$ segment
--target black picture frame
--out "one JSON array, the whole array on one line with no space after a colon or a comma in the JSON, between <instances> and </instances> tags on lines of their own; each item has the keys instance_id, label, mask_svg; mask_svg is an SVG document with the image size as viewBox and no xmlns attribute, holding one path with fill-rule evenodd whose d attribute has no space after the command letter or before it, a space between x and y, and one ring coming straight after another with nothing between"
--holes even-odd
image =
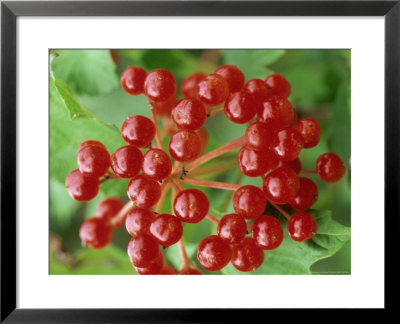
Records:
<instances>
[{"instance_id":1,"label":"black picture frame","mask_svg":"<svg viewBox=\"0 0 400 324\"><path fill-rule=\"evenodd\" d=\"M395 1L150 1L114 2L110 1L92 2L85 1L79 2L36 1L22 2L5 1L1 3L1 322L10 323L92 323L172 322L176 323L221 322L234 322L240 312L245 310L218 309L211 312L200 309L70 309L22 309L16 308L16 173L16 113L16 43L17 39L16 20L18 16L384 16L385 24L385 207L385 310L396 308L396 298L391 298L399 281L394 264L389 264L391 258L399 255L398 246L393 239L400 237L399 170L400 88L400 0ZM253 310L252 316L263 316L265 310ZM383 209L378 206L377 210Z\"/></svg>"}]
</instances>

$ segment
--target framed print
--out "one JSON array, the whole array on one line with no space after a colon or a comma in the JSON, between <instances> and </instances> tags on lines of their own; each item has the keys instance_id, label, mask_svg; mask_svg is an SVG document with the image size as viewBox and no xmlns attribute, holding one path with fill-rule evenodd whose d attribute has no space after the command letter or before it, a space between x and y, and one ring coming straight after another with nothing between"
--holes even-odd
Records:
<instances>
[{"instance_id":1,"label":"framed print","mask_svg":"<svg viewBox=\"0 0 400 324\"><path fill-rule=\"evenodd\" d=\"M270 308L361 308L392 309L394 302L390 295L396 281L391 260L397 251L394 239L398 234L398 200L400 5L398 1L276 1L40 2L2 1L1 204L1 320L9 323L24 322L219 322L234 321L237 312L249 311L261 316Z\"/></svg>"}]
</instances>

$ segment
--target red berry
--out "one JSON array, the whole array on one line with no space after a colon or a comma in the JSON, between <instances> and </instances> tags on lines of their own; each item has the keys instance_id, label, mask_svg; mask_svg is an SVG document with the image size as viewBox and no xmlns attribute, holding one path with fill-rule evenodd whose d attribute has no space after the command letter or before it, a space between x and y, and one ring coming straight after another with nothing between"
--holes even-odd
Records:
<instances>
[{"instance_id":1,"label":"red berry","mask_svg":"<svg viewBox=\"0 0 400 324\"><path fill-rule=\"evenodd\" d=\"M210 206L209 201L206 195L201 191L197 189L187 189L179 192L175 199L173 203L174 214L183 222L188 223L197 223L204 219L208 212Z\"/></svg>"},{"instance_id":2,"label":"red berry","mask_svg":"<svg viewBox=\"0 0 400 324\"><path fill-rule=\"evenodd\" d=\"M99 182L98 178L85 174L81 173L78 169L72 171L67 175L65 184L68 191L71 197L75 200L82 202L88 201L96 197L98 193L99 189Z\"/></svg>"},{"instance_id":3,"label":"red berry","mask_svg":"<svg viewBox=\"0 0 400 324\"><path fill-rule=\"evenodd\" d=\"M249 177L256 177L264 175L267 172L275 168L278 162L270 151L258 151L251 149L247 147L242 147L238 153L237 159L239 167L242 173Z\"/></svg>"},{"instance_id":4,"label":"red berry","mask_svg":"<svg viewBox=\"0 0 400 324\"><path fill-rule=\"evenodd\" d=\"M282 75L278 74L272 74L266 78L265 82L268 88L270 96L271 95L278 95L286 98L290 96L291 91L291 87L289 82Z\"/></svg>"},{"instance_id":5,"label":"red berry","mask_svg":"<svg viewBox=\"0 0 400 324\"><path fill-rule=\"evenodd\" d=\"M300 212L293 215L290 219L287 226L289 236L295 241L299 242L303 242L314 237L317 231L317 224L314 218L308 213Z\"/></svg>"},{"instance_id":6,"label":"red berry","mask_svg":"<svg viewBox=\"0 0 400 324\"><path fill-rule=\"evenodd\" d=\"M300 187L300 182L298 177L296 173L290 168L286 166L282 166L272 171L264 177L263 182L263 190L266 195L267 199L275 203L280 204L286 204L292 201L295 197Z\"/></svg>"},{"instance_id":7,"label":"red berry","mask_svg":"<svg viewBox=\"0 0 400 324\"><path fill-rule=\"evenodd\" d=\"M145 147L150 145L155 136L156 130L154 123L148 118L140 115L135 115L137 116L128 117L124 122L121 128L121 135L124 140L127 144L133 145L139 147Z\"/></svg>"},{"instance_id":8,"label":"red berry","mask_svg":"<svg viewBox=\"0 0 400 324\"><path fill-rule=\"evenodd\" d=\"M296 127L296 128L299 132L303 138L305 148L311 148L316 146L319 142L320 137L321 133L321 128L318 122L315 120L311 118L306 118L297 122Z\"/></svg>"},{"instance_id":9,"label":"red berry","mask_svg":"<svg viewBox=\"0 0 400 324\"><path fill-rule=\"evenodd\" d=\"M263 214L266 207L267 201L264 193L260 188L250 185L246 185L240 187L234 194L232 201L233 201L233 207L236 213L248 219L253 219Z\"/></svg>"},{"instance_id":10,"label":"red berry","mask_svg":"<svg viewBox=\"0 0 400 324\"><path fill-rule=\"evenodd\" d=\"M176 217L172 215L168 214L160 214L153 220L150 227L150 231L153 236L158 242L160 244L164 246L170 246L174 244L180 240L183 234L183 227L181 221Z\"/></svg>"},{"instance_id":11,"label":"red berry","mask_svg":"<svg viewBox=\"0 0 400 324\"><path fill-rule=\"evenodd\" d=\"M153 206L157 203L160 198L161 194L161 189L159 183L145 174L141 174L131 179L128 185L127 193L130 199L130 200L134 202L135 206L142 208L149 208Z\"/></svg>"},{"instance_id":12,"label":"red berry","mask_svg":"<svg viewBox=\"0 0 400 324\"><path fill-rule=\"evenodd\" d=\"M217 232L218 232L218 236L228 243L230 244L234 244L238 243L243 240L247 232L247 225L243 217L237 214L229 214L222 217L218 223Z\"/></svg>"},{"instance_id":13,"label":"red berry","mask_svg":"<svg viewBox=\"0 0 400 324\"><path fill-rule=\"evenodd\" d=\"M204 128L200 128L200 129L196 131L196 132L199 137L201 145L201 148L200 153L204 152L205 151L207 147L208 141L209 136L207 130Z\"/></svg>"},{"instance_id":14,"label":"red berry","mask_svg":"<svg viewBox=\"0 0 400 324\"><path fill-rule=\"evenodd\" d=\"M168 177L172 170L172 163L170 158L166 152L160 149L153 148L148 150L145 154L143 158L143 163L142 165L143 173L151 177L156 180L162 180Z\"/></svg>"},{"instance_id":15,"label":"red berry","mask_svg":"<svg viewBox=\"0 0 400 324\"><path fill-rule=\"evenodd\" d=\"M257 217L252 224L251 231L251 235L258 245L264 250L271 250L275 249L279 247L283 240L283 231L280 223L278 219L272 216L265 215Z\"/></svg>"},{"instance_id":16,"label":"red berry","mask_svg":"<svg viewBox=\"0 0 400 324\"><path fill-rule=\"evenodd\" d=\"M271 129L275 131L278 131L283 129L292 127L296 117L295 112L290 102L286 99L282 97L277 96L268 97L263 103L263 106L261 110L258 114L259 120L266 122Z\"/></svg>"},{"instance_id":17,"label":"red berry","mask_svg":"<svg viewBox=\"0 0 400 324\"><path fill-rule=\"evenodd\" d=\"M224 78L217 74L212 74L207 76L200 81L197 86L197 97L202 103L208 107L212 107L221 104L228 98L229 92L229 86L227 82Z\"/></svg>"},{"instance_id":18,"label":"red berry","mask_svg":"<svg viewBox=\"0 0 400 324\"><path fill-rule=\"evenodd\" d=\"M202 275L204 274L200 271L196 269L189 268L184 270L183 270L179 272L179 275Z\"/></svg>"},{"instance_id":19,"label":"red berry","mask_svg":"<svg viewBox=\"0 0 400 324\"><path fill-rule=\"evenodd\" d=\"M115 217L124 206L123 202L118 198L110 197L102 200L97 207L96 212L96 216L105 220L108 221ZM118 228L122 226L122 222L114 225L114 228Z\"/></svg>"},{"instance_id":20,"label":"red berry","mask_svg":"<svg viewBox=\"0 0 400 324\"><path fill-rule=\"evenodd\" d=\"M243 89L252 95L256 104L256 110L257 112L261 111L261 110L263 106L262 104L264 100L268 97L268 89L266 84L263 80L259 79L251 79L244 85Z\"/></svg>"},{"instance_id":21,"label":"red berry","mask_svg":"<svg viewBox=\"0 0 400 324\"><path fill-rule=\"evenodd\" d=\"M235 66L231 65L222 65L214 72L217 74L223 77L228 83L229 87L229 91L232 93L240 90L243 86L245 79L245 77L243 73L240 69Z\"/></svg>"},{"instance_id":22,"label":"red berry","mask_svg":"<svg viewBox=\"0 0 400 324\"><path fill-rule=\"evenodd\" d=\"M200 72L199 72L189 75L182 83L181 88L181 92L183 96L183 97L187 98L196 99L197 97L197 86L198 84L206 75Z\"/></svg>"},{"instance_id":23,"label":"red berry","mask_svg":"<svg viewBox=\"0 0 400 324\"><path fill-rule=\"evenodd\" d=\"M95 177L100 177L104 175L107 171L110 165L110 156L107 150L104 146L98 145L91 145L87 144L79 149L77 156L77 161L79 168L79 170L83 173L91 175Z\"/></svg>"},{"instance_id":24,"label":"red berry","mask_svg":"<svg viewBox=\"0 0 400 324\"><path fill-rule=\"evenodd\" d=\"M344 164L338 155L334 153L325 153L318 157L316 164L316 170L321 180L325 182L331 183L339 181L344 175L346 170Z\"/></svg>"},{"instance_id":25,"label":"red berry","mask_svg":"<svg viewBox=\"0 0 400 324\"><path fill-rule=\"evenodd\" d=\"M151 104L151 108L155 111L156 115L161 116L163 116L170 115L170 114L172 110L175 106L178 100L176 95L173 95L165 101L161 102L152 102Z\"/></svg>"},{"instance_id":26,"label":"red berry","mask_svg":"<svg viewBox=\"0 0 400 324\"><path fill-rule=\"evenodd\" d=\"M168 266L163 266L163 267L159 273L161 275L176 275L177 273L172 267Z\"/></svg>"},{"instance_id":27,"label":"red berry","mask_svg":"<svg viewBox=\"0 0 400 324\"><path fill-rule=\"evenodd\" d=\"M302 164L301 166L301 162L299 158L297 158L291 161L287 162L285 162L279 161L278 167L284 166L284 165L289 167L290 168L297 174L299 174L301 170Z\"/></svg>"},{"instance_id":28,"label":"red berry","mask_svg":"<svg viewBox=\"0 0 400 324\"><path fill-rule=\"evenodd\" d=\"M172 157L176 160L180 162L187 162L192 161L197 158L200 154L201 146L201 142L199 137L196 132L187 130L181 130L172 135L169 142L169 151Z\"/></svg>"},{"instance_id":29,"label":"red berry","mask_svg":"<svg viewBox=\"0 0 400 324\"><path fill-rule=\"evenodd\" d=\"M104 149L105 150L107 150L106 146L102 143L96 140L87 140L81 143L80 143L78 152L88 146L98 146Z\"/></svg>"},{"instance_id":30,"label":"red berry","mask_svg":"<svg viewBox=\"0 0 400 324\"><path fill-rule=\"evenodd\" d=\"M158 257L153 261L152 262L149 266L145 267L134 267L138 274L143 275L150 275L161 274L160 272L162 271L164 262L164 257L160 250L160 253Z\"/></svg>"},{"instance_id":31,"label":"red berry","mask_svg":"<svg viewBox=\"0 0 400 324\"><path fill-rule=\"evenodd\" d=\"M167 100L176 93L176 81L172 73L167 70L163 69L155 69L148 74L145 80L144 86L144 90L145 94L151 102L162 102Z\"/></svg>"},{"instance_id":32,"label":"red berry","mask_svg":"<svg viewBox=\"0 0 400 324\"><path fill-rule=\"evenodd\" d=\"M138 95L144 93L144 84L147 74L145 70L139 67L135 66L128 66L123 72L120 79L120 83L124 91L131 95Z\"/></svg>"},{"instance_id":33,"label":"red berry","mask_svg":"<svg viewBox=\"0 0 400 324\"><path fill-rule=\"evenodd\" d=\"M127 145L119 148L112 154L111 159L111 166L115 174L122 178L131 178L137 175L141 169L142 165L143 157L141 151L136 147L131 145Z\"/></svg>"},{"instance_id":34,"label":"red berry","mask_svg":"<svg viewBox=\"0 0 400 324\"><path fill-rule=\"evenodd\" d=\"M254 117L257 112L256 102L251 94L245 91L237 91L239 92L232 93L228 99L225 103L224 108L225 115L233 122L240 124L246 123L250 121Z\"/></svg>"},{"instance_id":35,"label":"red berry","mask_svg":"<svg viewBox=\"0 0 400 324\"><path fill-rule=\"evenodd\" d=\"M150 226L152 222L155 218L153 211L147 208L140 208L134 207L128 214L125 220L125 225L128 233L133 237L139 234L150 234Z\"/></svg>"},{"instance_id":36,"label":"red berry","mask_svg":"<svg viewBox=\"0 0 400 324\"><path fill-rule=\"evenodd\" d=\"M232 257L231 262L234 267L240 271L245 272L253 271L260 267L264 260L264 254L261 248L257 245L255 240L251 238L246 238L238 244L232 246Z\"/></svg>"},{"instance_id":37,"label":"red berry","mask_svg":"<svg viewBox=\"0 0 400 324\"><path fill-rule=\"evenodd\" d=\"M81 225L79 233L81 241L86 245L93 249L99 249L103 248L107 245L112 241L112 228L106 224L106 220L96 217L92 217L85 220Z\"/></svg>"},{"instance_id":38,"label":"red berry","mask_svg":"<svg viewBox=\"0 0 400 324\"><path fill-rule=\"evenodd\" d=\"M246 142L247 146L255 150L265 151L270 149L271 144L274 138L274 132L270 129L266 123L257 121L250 124L246 130L245 134Z\"/></svg>"},{"instance_id":39,"label":"red berry","mask_svg":"<svg viewBox=\"0 0 400 324\"><path fill-rule=\"evenodd\" d=\"M230 245L223 240L219 237L215 235L212 235L205 238L199 242L197 254L197 258L201 266L205 269L209 271L217 271L222 269L228 264L231 259L232 253Z\"/></svg>"},{"instance_id":40,"label":"red berry","mask_svg":"<svg viewBox=\"0 0 400 324\"><path fill-rule=\"evenodd\" d=\"M314 182L310 179L302 177L300 177L300 188L297 194L293 200L289 204L292 208L298 211L304 211L308 209L317 201L318 197L318 188Z\"/></svg>"},{"instance_id":41,"label":"red berry","mask_svg":"<svg viewBox=\"0 0 400 324\"><path fill-rule=\"evenodd\" d=\"M297 158L300 152L304 145L303 139L300 133L296 129L288 128L278 132L275 137L272 143L272 151L275 155L276 159L286 162L292 161Z\"/></svg>"},{"instance_id":42,"label":"red berry","mask_svg":"<svg viewBox=\"0 0 400 324\"><path fill-rule=\"evenodd\" d=\"M199 101L195 99L181 99L173 109L171 113L171 116L174 122L179 129L190 130L196 130L202 127L205 122L207 117L205 108L203 104Z\"/></svg>"},{"instance_id":43,"label":"red berry","mask_svg":"<svg viewBox=\"0 0 400 324\"><path fill-rule=\"evenodd\" d=\"M129 258L133 266L143 268L148 267L159 258L161 251L155 239L151 236L147 234L140 234L131 239L128 244L127 250Z\"/></svg>"}]
</instances>

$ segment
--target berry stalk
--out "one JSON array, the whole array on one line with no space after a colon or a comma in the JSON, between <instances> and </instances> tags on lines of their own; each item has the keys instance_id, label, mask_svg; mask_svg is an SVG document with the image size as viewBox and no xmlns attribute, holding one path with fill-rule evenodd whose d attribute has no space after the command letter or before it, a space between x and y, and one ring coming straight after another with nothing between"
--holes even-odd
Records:
<instances>
[{"instance_id":1,"label":"berry stalk","mask_svg":"<svg viewBox=\"0 0 400 324\"><path fill-rule=\"evenodd\" d=\"M118 213L111 221L111 225L114 226L117 224L123 223L127 215L131 209L135 206L133 201L129 201L129 202L124 205L124 206Z\"/></svg>"},{"instance_id":2,"label":"berry stalk","mask_svg":"<svg viewBox=\"0 0 400 324\"><path fill-rule=\"evenodd\" d=\"M185 177L182 181L185 183L198 186L205 187L220 189L231 190L235 191L241 187L243 185L220 182L205 180L203 180Z\"/></svg>"},{"instance_id":3,"label":"berry stalk","mask_svg":"<svg viewBox=\"0 0 400 324\"><path fill-rule=\"evenodd\" d=\"M155 110L150 107L151 115L152 115L152 119L156 129L156 132L155 137L157 146L159 149L163 149L159 131L158 128L157 120L157 116Z\"/></svg>"},{"instance_id":4,"label":"berry stalk","mask_svg":"<svg viewBox=\"0 0 400 324\"><path fill-rule=\"evenodd\" d=\"M274 203L269 200L267 201L276 209L285 217L289 220L290 220L291 216L282 208L278 205Z\"/></svg>"}]
</instances>

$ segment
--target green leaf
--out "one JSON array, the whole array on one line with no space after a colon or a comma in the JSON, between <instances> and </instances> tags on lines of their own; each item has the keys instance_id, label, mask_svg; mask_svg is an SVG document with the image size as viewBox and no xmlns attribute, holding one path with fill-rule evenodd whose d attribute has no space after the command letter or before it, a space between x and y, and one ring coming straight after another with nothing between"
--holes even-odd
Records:
<instances>
[{"instance_id":1,"label":"green leaf","mask_svg":"<svg viewBox=\"0 0 400 324\"><path fill-rule=\"evenodd\" d=\"M242 70L246 77L246 79L258 78L265 79L266 76L272 72L268 67L270 65L278 60L281 56L285 54L285 50L222 50L222 56L224 64L230 64L235 65Z\"/></svg>"},{"instance_id":2,"label":"green leaf","mask_svg":"<svg viewBox=\"0 0 400 324\"><path fill-rule=\"evenodd\" d=\"M301 243L291 240L286 231L287 224L287 220L279 216L284 232L284 239L280 247L271 251L265 251L265 259L263 265L251 274L312 274L310 268L312 264L319 260L330 257L342 248L344 244L350 240L350 228L342 225L332 219L330 211L309 211L315 218L318 224L318 228L317 233L313 239ZM225 274L247 274L238 271L230 264L221 271Z\"/></svg>"},{"instance_id":3,"label":"green leaf","mask_svg":"<svg viewBox=\"0 0 400 324\"><path fill-rule=\"evenodd\" d=\"M117 74L115 72L116 68L111 58L109 50L52 50L52 53L56 53L60 56L53 62L53 69L57 76L64 81L74 91L80 94L96 95L108 93L119 86L119 82Z\"/></svg>"}]
</instances>

